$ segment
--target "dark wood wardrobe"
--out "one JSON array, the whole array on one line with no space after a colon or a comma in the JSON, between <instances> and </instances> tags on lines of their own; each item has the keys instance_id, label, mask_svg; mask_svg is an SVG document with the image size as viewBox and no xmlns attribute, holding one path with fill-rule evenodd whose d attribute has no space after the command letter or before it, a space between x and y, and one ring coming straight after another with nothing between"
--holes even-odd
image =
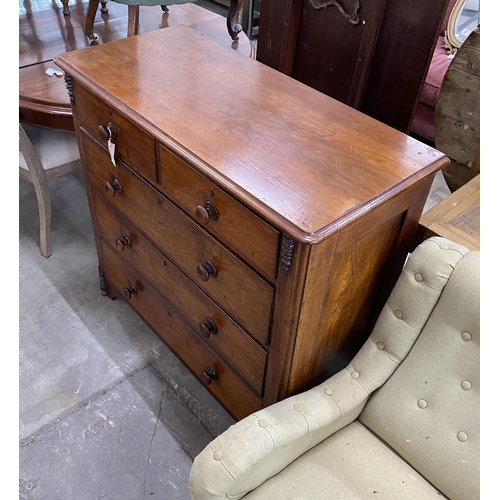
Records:
<instances>
[{"instance_id":1,"label":"dark wood wardrobe","mask_svg":"<svg viewBox=\"0 0 500 500\"><path fill-rule=\"evenodd\" d=\"M302 82L403 132L408 132L414 112L432 55L449 0L295 0L262 0L260 18L257 54L258 60Z\"/></svg>"}]
</instances>

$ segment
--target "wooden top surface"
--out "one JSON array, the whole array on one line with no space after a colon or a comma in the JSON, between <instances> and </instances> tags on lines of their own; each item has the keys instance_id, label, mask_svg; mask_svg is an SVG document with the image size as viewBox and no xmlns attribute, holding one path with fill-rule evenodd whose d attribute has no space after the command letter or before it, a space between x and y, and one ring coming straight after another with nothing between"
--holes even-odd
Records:
<instances>
[{"instance_id":1,"label":"wooden top surface","mask_svg":"<svg viewBox=\"0 0 500 500\"><path fill-rule=\"evenodd\" d=\"M442 168L449 161L443 154L256 61L227 49L186 27L178 26L60 55L55 61L59 66L98 94L107 102L145 127L149 132L266 217L301 241L318 242L329 234L420 179Z\"/></svg>"},{"instance_id":2,"label":"wooden top surface","mask_svg":"<svg viewBox=\"0 0 500 500\"><path fill-rule=\"evenodd\" d=\"M461 244L474 251L480 249L480 174L479 174L421 216L420 225L432 233L446 238Z\"/></svg>"},{"instance_id":3,"label":"wooden top surface","mask_svg":"<svg viewBox=\"0 0 500 500\"><path fill-rule=\"evenodd\" d=\"M30 9L20 7L19 20L19 104L22 121L33 125L62 130L73 131L72 110L63 77L54 76L50 77L45 73L48 68L60 69L51 60L59 54L69 51L88 47L90 42L84 34L85 16L88 2L74 4L70 2L70 16L64 16L62 12L62 4L59 0L57 9L50 0L40 0L35 4L26 4ZM243 32L238 43L234 43L227 32L226 19L222 16L194 4L171 5L168 13L163 13L160 6L140 8L139 34L178 25L185 25L225 46L250 57L255 57L255 47ZM109 3L108 14L102 14L99 9L94 22L95 31L99 36L99 44L127 37L128 6L117 3ZM63 115L69 118L63 122L58 119Z\"/></svg>"}]
</instances>

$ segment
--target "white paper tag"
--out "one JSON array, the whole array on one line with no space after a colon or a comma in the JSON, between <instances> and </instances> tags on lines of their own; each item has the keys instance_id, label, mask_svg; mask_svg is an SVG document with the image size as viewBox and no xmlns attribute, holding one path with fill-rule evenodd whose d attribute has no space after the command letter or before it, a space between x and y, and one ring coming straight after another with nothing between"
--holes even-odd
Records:
<instances>
[{"instance_id":1,"label":"white paper tag","mask_svg":"<svg viewBox=\"0 0 500 500\"><path fill-rule=\"evenodd\" d=\"M108 150L110 155L111 161L116 168L115 157L115 144L110 140L112 139L108 139Z\"/></svg>"},{"instance_id":2,"label":"white paper tag","mask_svg":"<svg viewBox=\"0 0 500 500\"><path fill-rule=\"evenodd\" d=\"M54 75L59 76L63 76L63 72L59 70L55 70L55 69L49 67L46 71L46 73L48 76L52 76Z\"/></svg>"}]
</instances>

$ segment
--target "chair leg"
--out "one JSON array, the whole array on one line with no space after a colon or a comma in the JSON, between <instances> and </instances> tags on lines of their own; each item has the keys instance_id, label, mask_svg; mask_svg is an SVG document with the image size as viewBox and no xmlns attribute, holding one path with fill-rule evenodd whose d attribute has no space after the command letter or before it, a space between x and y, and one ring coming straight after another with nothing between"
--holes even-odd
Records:
<instances>
[{"instance_id":1,"label":"chair leg","mask_svg":"<svg viewBox=\"0 0 500 500\"><path fill-rule=\"evenodd\" d=\"M48 257L52 254L51 243L51 206L49 188L45 171L36 152L32 143L21 125L19 127L19 138L20 142L19 147L24 157L29 169L30 177L34 187L38 203L40 230L40 252L44 257Z\"/></svg>"},{"instance_id":2,"label":"chair leg","mask_svg":"<svg viewBox=\"0 0 500 500\"><path fill-rule=\"evenodd\" d=\"M61 0L61 1L63 5L63 15L67 16L70 15L69 7L68 6L69 0Z\"/></svg>"},{"instance_id":3,"label":"chair leg","mask_svg":"<svg viewBox=\"0 0 500 500\"><path fill-rule=\"evenodd\" d=\"M238 35L242 30L242 26L235 21L240 11L244 6L245 0L231 0L226 20L227 29L229 34L233 41L238 41L239 39Z\"/></svg>"},{"instance_id":4,"label":"chair leg","mask_svg":"<svg viewBox=\"0 0 500 500\"><path fill-rule=\"evenodd\" d=\"M98 35L94 33L94 22L98 7L99 3L99 0L89 0L87 8L87 13L86 13L84 30L85 36L89 38L92 42L96 42L98 39Z\"/></svg>"},{"instance_id":5,"label":"chair leg","mask_svg":"<svg viewBox=\"0 0 500 500\"><path fill-rule=\"evenodd\" d=\"M139 17L139 5L128 5L128 18L127 37L137 35L138 31Z\"/></svg>"}]
</instances>

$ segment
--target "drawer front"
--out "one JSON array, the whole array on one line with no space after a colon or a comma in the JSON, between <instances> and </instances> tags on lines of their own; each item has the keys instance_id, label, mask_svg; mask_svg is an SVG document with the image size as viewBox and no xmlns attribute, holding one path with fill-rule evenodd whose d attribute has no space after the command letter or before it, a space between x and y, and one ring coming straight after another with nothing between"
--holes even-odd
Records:
<instances>
[{"instance_id":1,"label":"drawer front","mask_svg":"<svg viewBox=\"0 0 500 500\"><path fill-rule=\"evenodd\" d=\"M93 190L100 193L132 223L144 233L165 254L263 346L267 343L274 292L273 288L171 203L162 195L143 181L121 162L117 160L117 168L105 161L107 152L83 132L82 139L85 151L85 164Z\"/></svg>"},{"instance_id":2,"label":"drawer front","mask_svg":"<svg viewBox=\"0 0 500 500\"><path fill-rule=\"evenodd\" d=\"M270 280L275 278L280 233L258 216L246 208L231 196L196 171L162 145L159 145L160 156L159 173L159 180L160 190L171 200L179 206L194 219L204 226L206 230L233 249L244 259Z\"/></svg>"},{"instance_id":3,"label":"drawer front","mask_svg":"<svg viewBox=\"0 0 500 500\"><path fill-rule=\"evenodd\" d=\"M125 264L106 244L102 242L102 265L107 279L118 291L125 290L124 297L129 304L150 326L156 333L218 400L233 414L235 418L240 419L261 408L262 404L260 399L253 394L231 368L226 365L214 352L207 348L183 321L175 309L133 268ZM209 376L212 372L213 378Z\"/></svg>"},{"instance_id":4,"label":"drawer front","mask_svg":"<svg viewBox=\"0 0 500 500\"><path fill-rule=\"evenodd\" d=\"M257 394L261 395L267 356L266 351L242 329L219 307L165 256L139 231L115 210L98 194L94 194L94 205L100 237L115 248L125 262L140 269L142 275L153 285L177 308L206 345L215 351L255 389Z\"/></svg>"},{"instance_id":5,"label":"drawer front","mask_svg":"<svg viewBox=\"0 0 500 500\"><path fill-rule=\"evenodd\" d=\"M107 126L111 123L110 128L116 136L111 140L115 145L115 156L134 168L136 172L151 182L155 182L157 176L156 163L155 142L153 138L122 115L104 103L92 93L74 81L75 104L77 108L80 125L84 128L108 150L107 141L99 134L99 128L103 127L107 134ZM106 161L113 166L108 152Z\"/></svg>"}]
</instances>

